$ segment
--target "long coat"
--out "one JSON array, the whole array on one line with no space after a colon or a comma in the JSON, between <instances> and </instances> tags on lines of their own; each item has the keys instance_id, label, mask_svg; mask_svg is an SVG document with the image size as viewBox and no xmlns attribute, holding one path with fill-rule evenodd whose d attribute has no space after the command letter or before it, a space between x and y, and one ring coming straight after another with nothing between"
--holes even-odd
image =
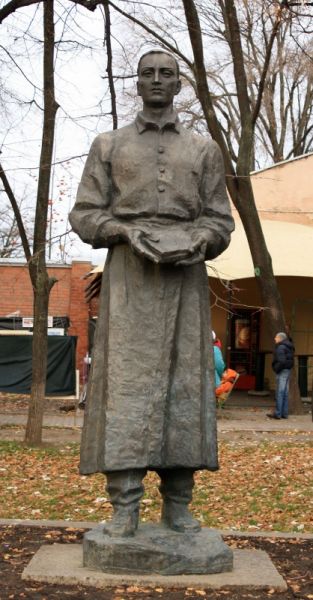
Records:
<instances>
[{"instance_id":1,"label":"long coat","mask_svg":"<svg viewBox=\"0 0 313 600\"><path fill-rule=\"evenodd\" d=\"M87 398L81 448L81 474L137 468L159 469L179 467L217 469L217 456L213 353L210 347L211 334L208 281L204 261L187 267L173 264L156 264L136 254L119 234L119 224L167 235L169 242L179 233L191 236L195 230L214 232L215 241L208 249L208 258L213 258L228 246L233 224L225 188L223 168L218 146L181 128L177 121L166 124L161 130L139 118L132 125L112 133L99 135L93 145L86 164L75 205L70 217L74 231L95 247L110 246L103 275L98 319Z\"/></svg>"}]
</instances>

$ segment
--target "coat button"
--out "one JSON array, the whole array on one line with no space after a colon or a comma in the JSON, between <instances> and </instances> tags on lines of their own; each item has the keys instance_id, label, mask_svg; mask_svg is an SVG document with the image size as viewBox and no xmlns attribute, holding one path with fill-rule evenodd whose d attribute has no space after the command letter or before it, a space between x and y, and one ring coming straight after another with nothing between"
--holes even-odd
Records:
<instances>
[{"instance_id":1,"label":"coat button","mask_svg":"<svg viewBox=\"0 0 313 600\"><path fill-rule=\"evenodd\" d=\"M165 171L165 167L161 166L160 168L159 166L159 172L164 173Z\"/></svg>"},{"instance_id":2,"label":"coat button","mask_svg":"<svg viewBox=\"0 0 313 600\"><path fill-rule=\"evenodd\" d=\"M165 187L161 185L158 186L158 191L160 192L164 192L165 191Z\"/></svg>"},{"instance_id":3,"label":"coat button","mask_svg":"<svg viewBox=\"0 0 313 600\"><path fill-rule=\"evenodd\" d=\"M158 151L160 154L164 153L164 147L163 146L159 146Z\"/></svg>"}]
</instances>

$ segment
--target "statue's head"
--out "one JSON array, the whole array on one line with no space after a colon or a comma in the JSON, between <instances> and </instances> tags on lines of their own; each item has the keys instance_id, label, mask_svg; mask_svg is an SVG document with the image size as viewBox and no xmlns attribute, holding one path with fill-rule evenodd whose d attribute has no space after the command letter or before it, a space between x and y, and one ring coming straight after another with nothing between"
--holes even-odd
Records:
<instances>
[{"instance_id":1,"label":"statue's head","mask_svg":"<svg viewBox=\"0 0 313 600\"><path fill-rule=\"evenodd\" d=\"M144 104L153 107L165 107L172 104L174 96L179 93L181 86L181 82L179 76L179 65L175 58L170 54L162 50L152 50L142 55L138 63L137 74L138 72L137 92L142 98Z\"/></svg>"}]
</instances>

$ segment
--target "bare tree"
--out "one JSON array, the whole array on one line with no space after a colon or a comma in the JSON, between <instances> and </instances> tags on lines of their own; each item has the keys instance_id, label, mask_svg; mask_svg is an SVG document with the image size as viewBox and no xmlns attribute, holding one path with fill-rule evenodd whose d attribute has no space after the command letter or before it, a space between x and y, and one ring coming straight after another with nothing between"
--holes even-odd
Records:
<instances>
[{"instance_id":1,"label":"bare tree","mask_svg":"<svg viewBox=\"0 0 313 600\"><path fill-rule=\"evenodd\" d=\"M56 41L54 21L57 14L53 0L46 0L43 4L43 105L42 109L43 119L40 161L38 172L37 191L32 248L16 195L9 181L10 174L0 164L0 177L13 211L11 231L5 232L12 234L18 230L27 262L34 295L34 322L32 352L32 386L25 440L28 444L40 444L42 439L42 428L46 378L47 356L47 321L49 297L50 291L56 280L49 276L46 263L47 235L48 234L48 250L50 254L53 242L51 222L53 210L53 202L50 195L51 179L54 158L53 154L56 114L59 107L55 97L55 57L57 52L61 52L63 39ZM111 114L113 121L113 127L117 127L117 114L112 66L112 54L110 24L110 13L108 3L103 0L94 4L94 9L98 4L104 11L104 40L107 51L107 69L111 99ZM37 9L41 2L14 1L6 4L0 11L0 22L18 9L35 4ZM2 48L11 61L31 86L32 82L27 74L20 65L17 59L7 48ZM30 103L30 107L34 104L41 109L41 90L34 84L34 99ZM70 7L75 11L75 4L85 4L80 2L69 2ZM68 20L67 8L64 7L64 23ZM68 42L80 47L83 43L73 40ZM8 252L8 241L4 240L5 252ZM21 35L31 35L28 30ZM91 8L89 2L87 8Z\"/></svg>"},{"instance_id":2,"label":"bare tree","mask_svg":"<svg viewBox=\"0 0 313 600\"><path fill-rule=\"evenodd\" d=\"M267 48L259 77L255 100L252 105L249 95L249 88L241 37L240 25L234 0L219 0L226 32L227 40L230 49L240 118L240 133L238 143L238 152L236 165L234 169L224 136L218 127L216 116L208 87L204 63L200 23L195 3L191 0L183 0L184 8L193 50L198 94L208 126L214 139L219 143L223 153L228 179L228 189L234 204L237 209L244 226L253 261L255 274L263 303L267 310L266 314L269 330L273 337L276 331L285 328L285 320L282 302L272 266L272 261L267 249L260 221L256 207L250 177L250 173L254 150L254 140L256 124L260 113L273 45L281 26L282 20L281 10L277 10L269 35ZM298 413L303 411L299 392L295 385L292 385L291 410Z\"/></svg>"},{"instance_id":3,"label":"bare tree","mask_svg":"<svg viewBox=\"0 0 313 600\"><path fill-rule=\"evenodd\" d=\"M252 157L251 169L255 168L255 162L260 166L264 166L264 162L276 162L308 152L313 148L313 67L311 57L312 41L304 36L299 47L290 34L290 28L295 26L295 22L299 22L299 17L291 12L274 7L273 3L245 2L237 2L237 11L248 90L251 104L255 106L258 96L259 84L267 54L271 43L270 58L264 84L264 90L258 118L255 125L254 150ZM231 94L232 77L227 62L219 61L218 69L209 71L208 78L217 93L213 102L218 114L222 115L221 123L235 162L241 125L237 95ZM228 45L228 29L221 27L216 15L212 17L210 9L207 5L202 8L204 24L212 34ZM279 17L279 27L273 44L270 33Z\"/></svg>"},{"instance_id":4,"label":"bare tree","mask_svg":"<svg viewBox=\"0 0 313 600\"><path fill-rule=\"evenodd\" d=\"M37 444L42 441L43 401L45 394L47 362L47 322L49 298L50 291L56 280L49 277L46 265L46 234L52 158L54 138L55 120L58 105L55 99L54 84L54 45L55 41L54 26L54 0L45 0L43 10L44 48L43 68L44 90L44 117L36 207L34 235L33 254L29 262L29 269L34 295L34 326L32 348L32 357L33 361L31 395L26 431L25 441L30 444Z\"/></svg>"},{"instance_id":5,"label":"bare tree","mask_svg":"<svg viewBox=\"0 0 313 600\"><path fill-rule=\"evenodd\" d=\"M34 328L32 346L33 363L31 396L26 429L25 441L29 444L40 444L42 439L43 401L45 394L47 354L47 322L49 295L51 289L56 280L49 277L46 266L45 252L47 219L55 122L55 117L58 106L54 96L54 0L45 0L43 12L44 48L43 69L44 91L44 117L38 182L33 247L33 253L31 253L19 207L4 171L0 168L0 175L6 192L13 208L20 232L29 269L34 295Z\"/></svg>"}]
</instances>

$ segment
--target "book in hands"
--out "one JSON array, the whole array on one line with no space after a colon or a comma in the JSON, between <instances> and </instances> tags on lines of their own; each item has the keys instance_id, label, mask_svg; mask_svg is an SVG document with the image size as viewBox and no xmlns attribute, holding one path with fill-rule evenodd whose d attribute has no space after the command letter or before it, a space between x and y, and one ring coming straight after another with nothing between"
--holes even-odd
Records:
<instances>
[{"instance_id":1,"label":"book in hands","mask_svg":"<svg viewBox=\"0 0 313 600\"><path fill-rule=\"evenodd\" d=\"M142 241L154 254L158 258L160 263L169 262L176 262L191 256L193 252L191 249L192 247L192 243L190 235L183 230L173 230L170 229L166 231L158 231L156 237L144 237Z\"/></svg>"}]
</instances>

